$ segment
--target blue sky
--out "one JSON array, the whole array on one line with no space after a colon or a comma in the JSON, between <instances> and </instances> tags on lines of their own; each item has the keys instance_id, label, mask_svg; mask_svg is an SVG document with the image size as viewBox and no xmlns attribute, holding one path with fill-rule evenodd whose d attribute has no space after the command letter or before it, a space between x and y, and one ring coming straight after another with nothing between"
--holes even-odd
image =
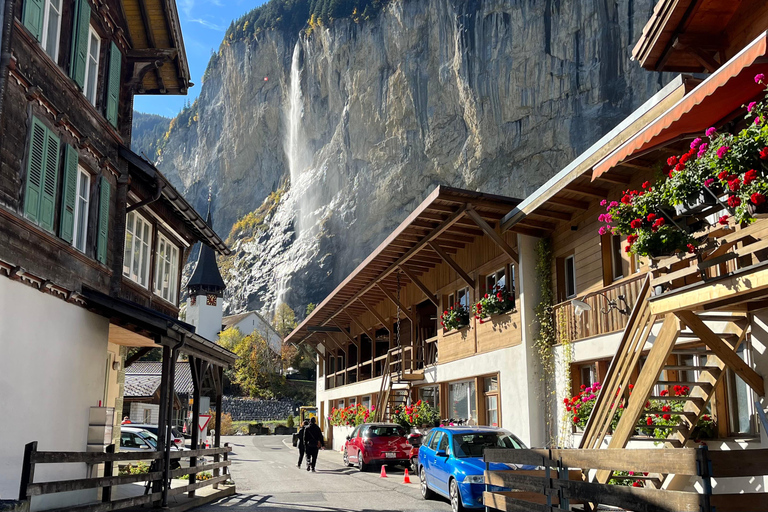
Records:
<instances>
[{"instance_id":1,"label":"blue sky","mask_svg":"<svg viewBox=\"0 0 768 512\"><path fill-rule=\"evenodd\" d=\"M231 21L260 5L267 0L176 0L179 13L191 76L191 81L196 85L189 90L188 96L164 95L135 95L134 108L139 111L173 117L182 109L187 99L191 102L197 97L201 89L202 76L211 55L211 50L217 50Z\"/></svg>"}]
</instances>

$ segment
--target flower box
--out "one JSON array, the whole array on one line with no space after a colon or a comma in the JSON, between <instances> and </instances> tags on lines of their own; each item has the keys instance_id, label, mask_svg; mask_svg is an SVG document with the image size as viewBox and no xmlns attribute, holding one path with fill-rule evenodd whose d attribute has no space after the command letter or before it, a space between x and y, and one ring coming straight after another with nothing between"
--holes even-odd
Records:
<instances>
[{"instance_id":1,"label":"flower box","mask_svg":"<svg viewBox=\"0 0 768 512\"><path fill-rule=\"evenodd\" d=\"M691 196L681 204L675 205L675 213L679 216L691 216L699 214L718 204L718 203L714 195L705 189L701 189L698 193Z\"/></svg>"},{"instance_id":2,"label":"flower box","mask_svg":"<svg viewBox=\"0 0 768 512\"><path fill-rule=\"evenodd\" d=\"M467 331L469 327L469 323L452 329L444 329L443 331L443 335L444 337L449 336Z\"/></svg>"}]
</instances>

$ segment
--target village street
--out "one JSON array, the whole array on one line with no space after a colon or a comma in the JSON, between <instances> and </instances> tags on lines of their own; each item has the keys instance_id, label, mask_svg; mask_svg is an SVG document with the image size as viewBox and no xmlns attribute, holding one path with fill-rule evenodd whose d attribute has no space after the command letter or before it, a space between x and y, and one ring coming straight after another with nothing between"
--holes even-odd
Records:
<instances>
[{"instance_id":1,"label":"village street","mask_svg":"<svg viewBox=\"0 0 768 512\"><path fill-rule=\"evenodd\" d=\"M231 472L237 488L237 494L210 505L197 509L203 512L237 510L265 512L278 512L296 510L315 512L385 512L418 511L442 512L451 510L449 501L441 499L426 502L421 499L417 476L411 476L411 485L403 484L403 470L388 469L388 479L379 478L379 470L361 473L355 468L347 468L342 463L341 454L328 450L320 451L316 474L296 467L298 451L290 445L290 436L243 436L222 438L222 443L227 442L233 446Z\"/></svg>"}]
</instances>

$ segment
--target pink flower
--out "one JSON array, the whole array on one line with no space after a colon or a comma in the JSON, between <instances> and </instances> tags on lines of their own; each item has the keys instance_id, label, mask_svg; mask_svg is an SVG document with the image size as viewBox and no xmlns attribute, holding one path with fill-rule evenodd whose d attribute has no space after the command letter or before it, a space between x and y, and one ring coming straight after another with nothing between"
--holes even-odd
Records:
<instances>
[{"instance_id":1,"label":"pink flower","mask_svg":"<svg viewBox=\"0 0 768 512\"><path fill-rule=\"evenodd\" d=\"M604 222L609 223L613 221L612 215L607 213L607 214L604 215Z\"/></svg>"},{"instance_id":2,"label":"pink flower","mask_svg":"<svg viewBox=\"0 0 768 512\"><path fill-rule=\"evenodd\" d=\"M748 112L751 112L754 108L756 106L757 102L753 101L754 102L749 103L747 107Z\"/></svg>"},{"instance_id":3,"label":"pink flower","mask_svg":"<svg viewBox=\"0 0 768 512\"><path fill-rule=\"evenodd\" d=\"M617 201L611 201L609 204L609 208L611 208L611 209L616 207L620 205L619 204Z\"/></svg>"},{"instance_id":4,"label":"pink flower","mask_svg":"<svg viewBox=\"0 0 768 512\"><path fill-rule=\"evenodd\" d=\"M717 151L717 155L719 159L722 159L727 154L731 147L727 146L721 146Z\"/></svg>"},{"instance_id":5,"label":"pink flower","mask_svg":"<svg viewBox=\"0 0 768 512\"><path fill-rule=\"evenodd\" d=\"M761 122L761 120L759 116L757 116L754 121L755 126L756 125L759 125Z\"/></svg>"},{"instance_id":6,"label":"pink flower","mask_svg":"<svg viewBox=\"0 0 768 512\"><path fill-rule=\"evenodd\" d=\"M699 146L699 150L697 156L697 158L701 158L705 155L708 148L708 144L706 143L704 143Z\"/></svg>"},{"instance_id":7,"label":"pink flower","mask_svg":"<svg viewBox=\"0 0 768 512\"><path fill-rule=\"evenodd\" d=\"M690 147L692 149L697 149L702 142L702 139L698 137L691 142Z\"/></svg>"},{"instance_id":8,"label":"pink flower","mask_svg":"<svg viewBox=\"0 0 768 512\"><path fill-rule=\"evenodd\" d=\"M607 201L608 200L605 199L601 200L600 205L601 206L605 206L607 205Z\"/></svg>"},{"instance_id":9,"label":"pink flower","mask_svg":"<svg viewBox=\"0 0 768 512\"><path fill-rule=\"evenodd\" d=\"M709 178L704 181L704 186L708 188L709 187L713 184L715 180L713 178Z\"/></svg>"},{"instance_id":10,"label":"pink flower","mask_svg":"<svg viewBox=\"0 0 768 512\"><path fill-rule=\"evenodd\" d=\"M611 230L606 226L601 226L598 231L599 235L601 235L601 236L606 234Z\"/></svg>"},{"instance_id":11,"label":"pink flower","mask_svg":"<svg viewBox=\"0 0 768 512\"><path fill-rule=\"evenodd\" d=\"M760 73L756 75L754 79L756 83L762 83L765 79L765 75L762 73Z\"/></svg>"},{"instance_id":12,"label":"pink flower","mask_svg":"<svg viewBox=\"0 0 768 512\"><path fill-rule=\"evenodd\" d=\"M715 127L711 127L706 130L705 135L710 138L712 138L716 133L716 129Z\"/></svg>"}]
</instances>

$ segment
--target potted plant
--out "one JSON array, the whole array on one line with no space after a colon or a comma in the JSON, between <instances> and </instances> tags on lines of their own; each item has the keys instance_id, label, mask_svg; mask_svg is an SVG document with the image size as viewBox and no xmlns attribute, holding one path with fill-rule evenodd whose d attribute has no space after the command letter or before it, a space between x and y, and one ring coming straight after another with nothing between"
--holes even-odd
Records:
<instances>
[{"instance_id":1,"label":"potted plant","mask_svg":"<svg viewBox=\"0 0 768 512\"><path fill-rule=\"evenodd\" d=\"M470 314L468 309L464 304L456 303L455 305L444 311L441 317L441 325L445 331L457 330L469 325Z\"/></svg>"},{"instance_id":2,"label":"potted plant","mask_svg":"<svg viewBox=\"0 0 768 512\"><path fill-rule=\"evenodd\" d=\"M489 318L495 315L503 314L513 310L515 306L515 297L513 292L506 289L496 287L489 293L485 293L481 299L474 305L474 317L482 323Z\"/></svg>"}]
</instances>

